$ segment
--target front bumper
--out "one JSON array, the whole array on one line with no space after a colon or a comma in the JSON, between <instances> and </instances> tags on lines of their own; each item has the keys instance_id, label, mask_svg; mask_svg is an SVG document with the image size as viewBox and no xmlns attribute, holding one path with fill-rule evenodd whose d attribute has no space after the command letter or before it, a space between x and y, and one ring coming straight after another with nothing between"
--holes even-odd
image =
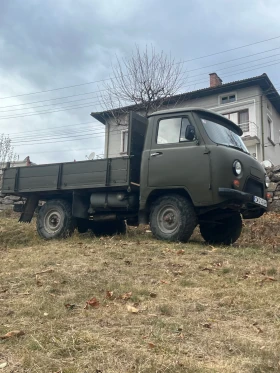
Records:
<instances>
[{"instance_id":1,"label":"front bumper","mask_svg":"<svg viewBox=\"0 0 280 373\"><path fill-rule=\"evenodd\" d=\"M260 203L255 202L255 198L257 197L249 193L247 193L233 189L227 188L219 188L218 191L219 195L223 197L227 197L228 199L252 205L256 207L258 207L265 210L267 209L267 204L266 206L260 205Z\"/></svg>"}]
</instances>

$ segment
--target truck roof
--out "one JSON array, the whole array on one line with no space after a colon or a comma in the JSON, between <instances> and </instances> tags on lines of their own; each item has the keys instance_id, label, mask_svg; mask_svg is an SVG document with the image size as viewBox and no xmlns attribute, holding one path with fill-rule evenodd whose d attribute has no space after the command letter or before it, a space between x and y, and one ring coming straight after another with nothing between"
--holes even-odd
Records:
<instances>
[{"instance_id":1,"label":"truck roof","mask_svg":"<svg viewBox=\"0 0 280 373\"><path fill-rule=\"evenodd\" d=\"M200 112L202 113L214 115L220 117L226 123L231 127L234 128L235 132L240 136L242 136L243 132L241 128L233 122L228 119L222 115L219 114L213 111L197 107L183 107L179 108L162 110L159 110L149 115L148 116L148 117L152 117L152 116L165 114L176 113L186 112L191 111Z\"/></svg>"}]
</instances>

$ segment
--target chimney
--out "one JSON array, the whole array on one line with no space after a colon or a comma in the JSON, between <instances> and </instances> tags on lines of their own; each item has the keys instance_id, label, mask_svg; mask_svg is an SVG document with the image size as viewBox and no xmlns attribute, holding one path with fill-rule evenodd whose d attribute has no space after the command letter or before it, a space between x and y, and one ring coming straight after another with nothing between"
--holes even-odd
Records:
<instances>
[{"instance_id":1,"label":"chimney","mask_svg":"<svg viewBox=\"0 0 280 373\"><path fill-rule=\"evenodd\" d=\"M210 76L210 87L212 88L217 87L222 85L222 81L220 77L215 73L211 73L209 74Z\"/></svg>"}]
</instances>

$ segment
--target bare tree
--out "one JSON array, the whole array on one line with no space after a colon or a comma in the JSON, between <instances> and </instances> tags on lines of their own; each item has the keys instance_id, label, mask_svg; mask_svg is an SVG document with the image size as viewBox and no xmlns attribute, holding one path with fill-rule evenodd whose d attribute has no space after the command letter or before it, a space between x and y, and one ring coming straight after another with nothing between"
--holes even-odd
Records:
<instances>
[{"instance_id":1,"label":"bare tree","mask_svg":"<svg viewBox=\"0 0 280 373\"><path fill-rule=\"evenodd\" d=\"M16 161L17 157L18 156L14 153L14 149L12 145L10 137L3 134L1 135L0 136L0 170L5 166L6 162L10 162L13 163Z\"/></svg>"},{"instance_id":2,"label":"bare tree","mask_svg":"<svg viewBox=\"0 0 280 373\"><path fill-rule=\"evenodd\" d=\"M119 125L119 120L127 111L124 106L136 104L146 117L151 112L158 110L164 103L168 102L168 99L178 93L182 85L182 72L180 63L176 63L172 57L164 54L163 52L157 53L154 47L149 48L147 47L142 53L138 45L130 58L118 60L116 65L113 69L113 75L106 87L105 94L102 95L101 102L103 109L110 112Z\"/></svg>"}]
</instances>

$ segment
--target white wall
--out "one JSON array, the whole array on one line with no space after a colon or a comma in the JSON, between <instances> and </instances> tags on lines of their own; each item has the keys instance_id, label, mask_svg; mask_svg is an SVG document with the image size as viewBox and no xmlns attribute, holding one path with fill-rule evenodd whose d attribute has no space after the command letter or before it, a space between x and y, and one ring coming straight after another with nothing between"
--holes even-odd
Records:
<instances>
[{"instance_id":1,"label":"white wall","mask_svg":"<svg viewBox=\"0 0 280 373\"><path fill-rule=\"evenodd\" d=\"M280 140L280 116L273 106L272 102L267 99L263 99L263 112L264 134L264 155L265 159L271 160L274 165L280 164L280 144L279 146ZM268 130L268 116L272 121L272 139L273 143L268 139L269 135ZM269 107L266 107L268 103Z\"/></svg>"}]
</instances>

